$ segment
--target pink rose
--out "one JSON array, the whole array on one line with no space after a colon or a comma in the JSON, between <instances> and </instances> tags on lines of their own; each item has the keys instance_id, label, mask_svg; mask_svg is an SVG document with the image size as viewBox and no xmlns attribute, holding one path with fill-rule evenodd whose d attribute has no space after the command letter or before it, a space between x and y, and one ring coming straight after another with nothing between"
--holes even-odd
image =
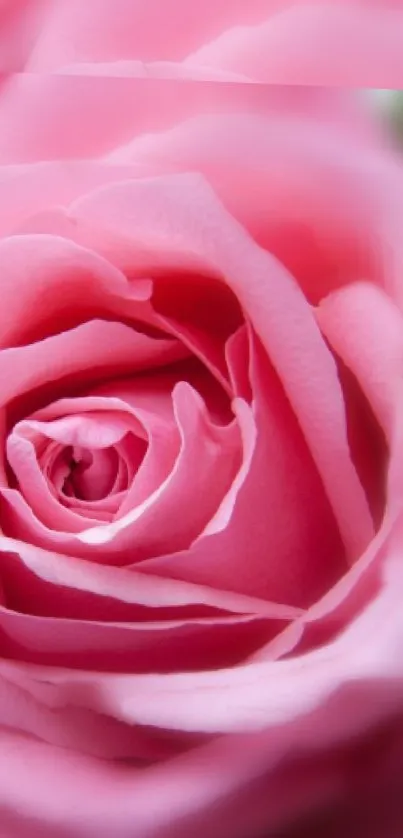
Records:
<instances>
[{"instance_id":1,"label":"pink rose","mask_svg":"<svg viewBox=\"0 0 403 838\"><path fill-rule=\"evenodd\" d=\"M1 513L0 827L6 838L326 838L396 838L402 833L403 708L403 524L401 371L403 363L402 164L357 94L307 87L275 88L233 81L282 78L271 47L271 26L302 13L303 5L252 3L215 1L210 7L179 3L19 2L1 7L5 70L0 93L0 391L2 410ZM329 4L327 14L347 23L365 16L392 29L384 70L396 69L397 10L358 2Z\"/></svg>"}]
</instances>

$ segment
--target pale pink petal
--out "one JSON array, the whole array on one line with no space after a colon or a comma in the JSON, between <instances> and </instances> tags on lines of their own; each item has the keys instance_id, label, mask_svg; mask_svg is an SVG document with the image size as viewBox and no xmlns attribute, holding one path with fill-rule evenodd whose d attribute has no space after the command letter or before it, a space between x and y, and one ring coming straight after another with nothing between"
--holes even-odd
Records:
<instances>
[{"instance_id":1,"label":"pale pink petal","mask_svg":"<svg viewBox=\"0 0 403 838\"><path fill-rule=\"evenodd\" d=\"M366 282L352 284L324 299L317 310L318 322L325 336L336 352L351 370L358 381L386 435L389 439L395 426L403 364L403 322L401 313L382 290Z\"/></svg>"},{"instance_id":2,"label":"pale pink petal","mask_svg":"<svg viewBox=\"0 0 403 838\"><path fill-rule=\"evenodd\" d=\"M113 492L116 481L123 478L119 474L120 458L116 444L124 439L132 429L129 415L124 419L124 413L103 411L98 413L77 414L46 422L27 420L17 423L8 439L8 460L24 492L25 487L24 470L24 458L12 456L18 453L20 443L25 441L35 445L39 469L46 475L51 486L53 470L58 468L56 484L52 484L57 494L62 493L66 479L71 487L77 489L72 494L82 501L90 502L105 499ZM77 464L73 475L65 459L60 459L66 450L71 449ZM38 446L49 438L60 442L55 451L49 444L43 454L38 457ZM141 455L144 455L144 441L141 439ZM126 490L127 486L128 473L126 468ZM95 492L99 497L89 497ZM19 469L19 461L21 466L21 473Z\"/></svg>"},{"instance_id":3,"label":"pale pink petal","mask_svg":"<svg viewBox=\"0 0 403 838\"><path fill-rule=\"evenodd\" d=\"M76 446L80 448L103 449L113 445L122 440L125 434L132 428L124 414L104 411L97 413L91 411L81 415L78 409L73 415L67 416L63 415L59 418L46 422L31 419L23 420L16 425L13 432L29 438L32 431L59 442L65 446Z\"/></svg>"}]
</instances>

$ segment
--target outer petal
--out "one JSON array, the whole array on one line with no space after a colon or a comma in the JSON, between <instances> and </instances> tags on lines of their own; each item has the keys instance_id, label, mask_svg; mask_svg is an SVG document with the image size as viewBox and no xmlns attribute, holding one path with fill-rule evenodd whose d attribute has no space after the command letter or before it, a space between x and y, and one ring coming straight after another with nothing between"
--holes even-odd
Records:
<instances>
[{"instance_id":1,"label":"outer petal","mask_svg":"<svg viewBox=\"0 0 403 838\"><path fill-rule=\"evenodd\" d=\"M153 61L164 59L180 61L191 53L190 64L197 67L229 68L254 80L276 83L324 83L397 87L402 73L400 42L402 27L402 9L400 3L391 4L352 2L309 3L303 0L254 0L246 4L243 0L229 4L221 0L212 6L210 1L191 13L184 0L150 0L146 7L137 0L119 0L113 11L106 0L89 0L85 7L77 0L60 0L50 3L35 4L34 10L18 3L5 22L9 41L4 69L18 69L25 58L27 68L36 72L48 71L75 61L97 62L130 59ZM377 57L376 65L372 60L374 53Z\"/></svg>"},{"instance_id":2,"label":"outer petal","mask_svg":"<svg viewBox=\"0 0 403 838\"><path fill-rule=\"evenodd\" d=\"M2 677L16 689L23 687L33 699L46 707L87 706L125 720L189 730L222 730L243 732L241 737L219 739L168 764L137 775L142 792L157 794L158 808L153 807L153 823L142 820L143 810L137 807L137 820L130 814L131 828L136 822L139 834L164 835L163 824L169 835L176 834L171 819L205 809L211 814L220 812L220 834L212 821L210 834L244 837L244 821L240 832L232 819L237 810L233 792L241 792L255 778L265 776L263 805L248 808L248 815L259 812L260 825L276 831L303 811L301 797L294 798L292 776L301 779L295 759L288 763L290 752L309 756L309 767L316 766L326 783L321 787L317 771L312 789L315 803L337 799L340 793L345 797L349 773L338 760L341 744L350 750L353 733L356 743L377 725L400 713L403 688L400 648L403 626L400 611L402 573L398 555L402 521L399 522L384 569L383 587L377 602L367 607L353 625L335 641L320 651L281 663L253 665L220 672L169 676L110 676L78 673L2 662ZM79 806L82 828L99 824L86 794L86 808ZM168 791L170 780L175 780L177 809L170 800L169 817L164 805L163 790ZM123 836L131 836L127 822L117 817L109 799L108 808ZM24 804L41 806L42 796L38 787L31 799L24 788ZM176 770L187 766L187 794ZM322 760L322 753L331 754L332 774L328 775L329 763ZM213 806L208 789L214 778L214 799L219 806ZM62 765L70 765L70 757L64 753ZM90 762L85 762L87 779L91 776ZM158 777L163 781L160 794L156 793ZM128 817L130 808L121 807L122 817ZM126 774L126 779L133 795L132 778ZM233 759L242 746L243 759ZM247 730L259 731L258 735L244 735ZM286 797L280 796L285 808L277 798L281 788ZM114 782L108 771L109 787ZM49 819L53 813L47 801ZM12 771L7 788L10 794ZM198 779L193 786L193 770ZM74 780L67 787L72 792Z\"/></svg>"}]
</instances>

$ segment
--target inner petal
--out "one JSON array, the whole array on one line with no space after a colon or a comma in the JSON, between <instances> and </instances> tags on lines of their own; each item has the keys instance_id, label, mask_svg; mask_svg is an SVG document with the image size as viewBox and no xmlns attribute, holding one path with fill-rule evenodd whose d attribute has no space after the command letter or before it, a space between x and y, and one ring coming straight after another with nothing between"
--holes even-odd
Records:
<instances>
[{"instance_id":1,"label":"inner petal","mask_svg":"<svg viewBox=\"0 0 403 838\"><path fill-rule=\"evenodd\" d=\"M119 457L116 449L112 447L104 449L93 450L82 448L77 445L65 451L65 455L70 461L70 472L65 482L63 489L68 488L77 498L88 501L96 501L107 497L111 492L116 481Z\"/></svg>"}]
</instances>

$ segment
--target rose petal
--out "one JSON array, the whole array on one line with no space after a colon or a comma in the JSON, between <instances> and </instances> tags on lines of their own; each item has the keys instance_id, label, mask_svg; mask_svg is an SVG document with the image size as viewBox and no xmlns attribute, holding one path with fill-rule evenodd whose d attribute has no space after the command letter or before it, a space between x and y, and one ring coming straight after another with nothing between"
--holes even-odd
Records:
<instances>
[{"instance_id":1,"label":"rose petal","mask_svg":"<svg viewBox=\"0 0 403 838\"><path fill-rule=\"evenodd\" d=\"M48 584L54 606L54 586L60 587L60 596L66 588L73 592L73 602L79 600L81 594L94 594L111 609L111 600L115 599L119 603L137 604L147 609L175 609L199 605L235 613L264 615L274 619L292 619L301 614L299 609L228 591L221 591L183 581L149 576L133 569L107 567L60 554L49 552L25 542L0 536L0 545L2 552L14 556L9 568L17 574L14 597L18 597L17 610L23 607L21 598L25 592L34 587L33 580L27 585L27 571ZM125 611L125 620L137 619L132 611ZM17 572L19 556L22 565L20 582ZM101 610L93 619L101 619ZM80 618L86 613L84 608Z\"/></svg>"},{"instance_id":2,"label":"rose petal","mask_svg":"<svg viewBox=\"0 0 403 838\"><path fill-rule=\"evenodd\" d=\"M107 0L88 0L88 5L84 8L78 0L61 0L47 14L29 64L29 70L44 72L72 61L111 61L124 58L151 61L162 59L178 60L185 57L187 51L215 36L235 20L241 22L259 20L267 6L267 1L246 5L238 0L229 7L225 0L219 0L214 8L209 4L190 10L185 0L151 0L146 7L132 0L118 0L113 10ZM176 26L179 19L182 26Z\"/></svg>"},{"instance_id":3,"label":"rose petal","mask_svg":"<svg viewBox=\"0 0 403 838\"><path fill-rule=\"evenodd\" d=\"M7 452L8 459L16 477L18 479L22 494L29 508L43 523L52 528L73 532L79 532L92 524L90 520L77 515L62 505L51 490L48 482L40 470L32 443L23 437L15 435L10 437L8 441ZM19 493L16 489L5 487L1 489L5 498L10 498L10 503L13 504L13 498L18 497Z\"/></svg>"},{"instance_id":4,"label":"rose petal","mask_svg":"<svg viewBox=\"0 0 403 838\"><path fill-rule=\"evenodd\" d=\"M403 357L403 320L400 312L382 290L366 282L357 282L333 294L322 301L317 312L318 322L325 336L338 354L355 375L377 418L389 439L395 426Z\"/></svg>"},{"instance_id":5,"label":"rose petal","mask_svg":"<svg viewBox=\"0 0 403 838\"><path fill-rule=\"evenodd\" d=\"M312 115L317 123L330 119L346 136L379 144L379 131L368 116L368 109L339 91L324 96L320 86L316 92L309 87L265 86L259 84L206 81L184 84L181 78L171 79L24 73L8 75L0 91L2 115L0 130L0 163L5 164L59 160L68 161L86 158L90 161L104 154L112 153L119 147L148 132L165 130L189 118L203 114L270 114L292 110L296 116ZM72 125L80 125L80 131L72 131ZM48 189L53 193L55 188L49 185Z\"/></svg>"},{"instance_id":6,"label":"rose petal","mask_svg":"<svg viewBox=\"0 0 403 838\"><path fill-rule=\"evenodd\" d=\"M188 552L147 560L142 567L148 571L180 577L204 584L232 589L306 607L331 587L347 568L339 536L321 484L302 435L279 383L260 346L252 338L250 382L254 394L252 428L244 415L242 425L245 451L242 468L214 518Z\"/></svg>"},{"instance_id":7,"label":"rose petal","mask_svg":"<svg viewBox=\"0 0 403 838\"><path fill-rule=\"evenodd\" d=\"M301 814L338 799L342 785L338 773L321 764L317 767L304 763L297 775L293 771L281 773L276 780L272 768L281 760L280 749L268 749L266 740L245 738L226 745L223 740L159 766L141 772L135 767L82 756L76 753L70 753L5 730L1 734L0 785L8 804L2 821L20 838L59 838L68 828L72 835L79 830L84 838L95 834L101 838L108 838L112 830L115 838L132 838L133 832L155 838L187 838L190 827L193 838L244 838L249 828L256 828L256 834L263 834L268 827L274 834ZM273 792L268 799L267 790L268 779ZM242 744L243 760L237 759ZM263 777L263 781L257 784L252 781ZM150 799L155 799L155 804L150 808ZM39 831L33 832L39 822Z\"/></svg>"},{"instance_id":8,"label":"rose petal","mask_svg":"<svg viewBox=\"0 0 403 838\"><path fill-rule=\"evenodd\" d=\"M0 357L0 403L4 406L14 398L51 382L57 382L81 372L80 384L82 385L87 375L93 381L114 374L122 375L164 364L177 357L177 347L170 341L155 340L120 323L93 320L70 330L26 346L2 350Z\"/></svg>"},{"instance_id":9,"label":"rose petal","mask_svg":"<svg viewBox=\"0 0 403 838\"><path fill-rule=\"evenodd\" d=\"M64 239L53 236L29 235L7 238L0 241L0 268L3 276L2 289L4 306L0 313L1 343L4 348L37 341L49 335L64 332L86 320L103 318L110 319L116 314L116 320L133 316L146 305L152 291L148 281L129 283L124 275L94 253ZM31 317L24 316L28 308ZM178 357L184 357L181 350Z\"/></svg>"},{"instance_id":10,"label":"rose petal","mask_svg":"<svg viewBox=\"0 0 403 838\"><path fill-rule=\"evenodd\" d=\"M103 759L132 759L146 764L175 753L177 746L173 739L169 742L158 741L158 737L140 730L136 727L129 728L125 724L90 711L72 708L60 712L47 708L15 684L2 677L0 681L0 716L3 730L9 728L15 728L24 734L32 734L36 738L62 748L71 749Z\"/></svg>"},{"instance_id":11,"label":"rose petal","mask_svg":"<svg viewBox=\"0 0 403 838\"><path fill-rule=\"evenodd\" d=\"M347 85L354 87L399 88L403 79L403 65L400 46L403 33L403 9L400 4L386 8L382 2L370 3L369 8L360 1L345 3L339 2L313 3L277 3L265 21L254 27L237 26L224 33L215 42L205 44L186 60L191 65L205 65L238 72L250 78L280 84L304 84ZM377 57L374 65L373 56Z\"/></svg>"},{"instance_id":12,"label":"rose petal","mask_svg":"<svg viewBox=\"0 0 403 838\"><path fill-rule=\"evenodd\" d=\"M273 102L270 112L260 113L257 107L239 108L235 113L229 108L217 114L204 113L158 132L137 136L125 147L116 150L110 158L115 162L131 162L145 166L156 166L157 170L198 171L205 175L230 211L241 221L259 242L282 261L294 274L310 299L316 301L331 289L350 281L358 275L391 285L390 271L379 263L379 249L372 246L383 234L384 217L396 215L390 211L390 200L401 178L401 170L382 151L365 143L361 131L337 131L338 120L332 120L332 107L328 113L318 100L317 112L310 113L304 105L304 88L294 102L279 88L278 103ZM314 102L321 93L315 90Z\"/></svg>"},{"instance_id":13,"label":"rose petal","mask_svg":"<svg viewBox=\"0 0 403 838\"><path fill-rule=\"evenodd\" d=\"M181 671L194 671L202 669L236 665L267 641L281 628L284 622L251 616L218 616L142 623L123 623L83 621L63 618L41 617L15 613L2 608L0 612L0 624L2 632L2 657L50 666L64 666L102 672L137 673Z\"/></svg>"},{"instance_id":14,"label":"rose petal","mask_svg":"<svg viewBox=\"0 0 403 838\"><path fill-rule=\"evenodd\" d=\"M400 711L403 693L400 647L403 634L403 622L400 605L400 586L385 579L381 593L336 640L322 648L293 659L251 664L215 672L136 676L109 676L35 667L26 668L23 664L3 662L0 669L18 683L30 681L30 693L52 707L64 705L67 698L73 704L89 706L128 721L190 731L223 732L271 729L283 747L288 739L293 748L320 741L323 748L364 732ZM401 566L395 562L394 579L401 582ZM391 558L399 545L391 547ZM299 722L303 718L310 721L306 725Z\"/></svg>"},{"instance_id":15,"label":"rose petal","mask_svg":"<svg viewBox=\"0 0 403 838\"><path fill-rule=\"evenodd\" d=\"M150 62L146 63L136 60L129 61L121 60L107 63L78 63L58 68L56 72L63 75L118 77L124 78L129 77L139 78L176 79L199 81L239 82L244 83L250 81L248 78L239 74L205 66L200 67L166 61Z\"/></svg>"},{"instance_id":16,"label":"rose petal","mask_svg":"<svg viewBox=\"0 0 403 838\"><path fill-rule=\"evenodd\" d=\"M130 470L132 466L132 451L129 457L127 464L132 481L120 510L121 515L133 506L145 501L167 477L173 466L179 450L180 437L174 417L171 392L177 380L174 374L160 373L148 378L144 375L138 379L115 382L93 388L90 395L84 398L61 399L37 412L36 416L42 419L49 419L62 413L73 414L77 411L113 411L123 416L127 415L126 422L134 423L138 434L148 441L147 451L135 475Z\"/></svg>"}]
</instances>

